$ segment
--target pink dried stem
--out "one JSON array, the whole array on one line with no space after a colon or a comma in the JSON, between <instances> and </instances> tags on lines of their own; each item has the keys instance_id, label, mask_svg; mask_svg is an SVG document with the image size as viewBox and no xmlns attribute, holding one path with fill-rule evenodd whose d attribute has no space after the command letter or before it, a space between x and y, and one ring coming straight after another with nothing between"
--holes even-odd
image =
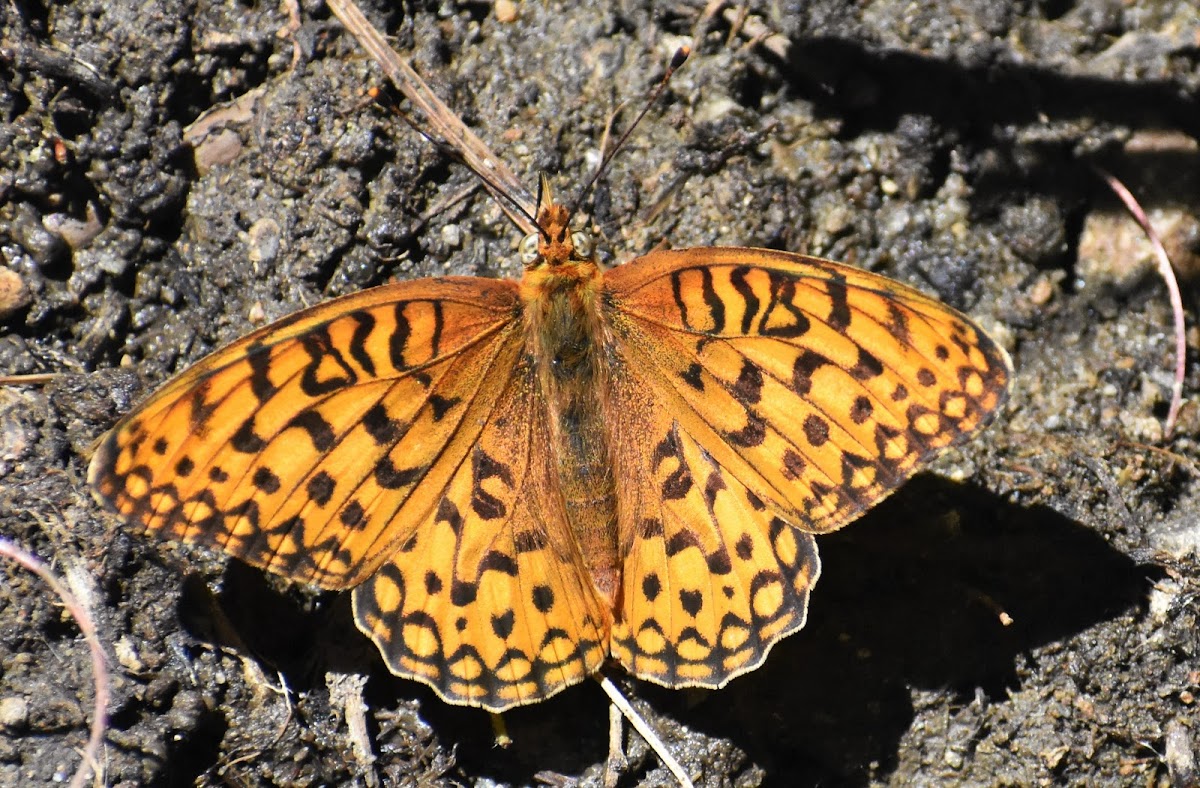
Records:
<instances>
[{"instance_id":1,"label":"pink dried stem","mask_svg":"<svg viewBox=\"0 0 1200 788\"><path fill-rule=\"evenodd\" d=\"M0 555L10 558L29 571L40 577L61 599L67 611L76 621L90 649L94 683L94 698L93 719L89 738L80 766L69 784L69 788L82 788L90 775L100 762L100 750L107 725L107 709L110 695L105 656L91 614L57 578L43 562L27 551L6 539L0 537Z\"/></svg>"},{"instance_id":2,"label":"pink dried stem","mask_svg":"<svg viewBox=\"0 0 1200 788\"><path fill-rule=\"evenodd\" d=\"M1118 197L1146 234L1154 250L1160 275L1167 285L1174 317L1176 353L1175 378L1172 390L1172 397L1164 427L1164 438L1169 438L1174 428L1182 401L1182 393L1185 375L1186 347L1184 312L1180 290L1171 262L1163 244L1137 200L1121 181L1103 169L1093 166L1098 175L1104 179L1109 187Z\"/></svg>"}]
</instances>

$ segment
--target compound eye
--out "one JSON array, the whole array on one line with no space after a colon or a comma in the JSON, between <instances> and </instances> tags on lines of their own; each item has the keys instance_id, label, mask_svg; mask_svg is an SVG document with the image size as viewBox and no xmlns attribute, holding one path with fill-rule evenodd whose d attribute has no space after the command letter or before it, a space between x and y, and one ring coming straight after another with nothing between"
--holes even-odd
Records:
<instances>
[{"instance_id":1,"label":"compound eye","mask_svg":"<svg viewBox=\"0 0 1200 788\"><path fill-rule=\"evenodd\" d=\"M580 259L590 259L594 251L594 239L590 234L583 232L575 232L570 236L576 257Z\"/></svg>"},{"instance_id":2,"label":"compound eye","mask_svg":"<svg viewBox=\"0 0 1200 788\"><path fill-rule=\"evenodd\" d=\"M539 236L536 234L531 234L523 238L519 245L519 257L524 266L530 266L537 262L539 258Z\"/></svg>"}]
</instances>

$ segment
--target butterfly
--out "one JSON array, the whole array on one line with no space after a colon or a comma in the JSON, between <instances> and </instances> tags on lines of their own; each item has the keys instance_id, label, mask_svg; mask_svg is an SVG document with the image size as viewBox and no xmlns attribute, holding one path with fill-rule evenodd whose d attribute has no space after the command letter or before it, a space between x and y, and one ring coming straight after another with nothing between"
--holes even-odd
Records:
<instances>
[{"instance_id":1,"label":"butterfly","mask_svg":"<svg viewBox=\"0 0 1200 788\"><path fill-rule=\"evenodd\" d=\"M545 188L535 232L518 246L525 273L520 281L455 276L397 282L334 299L284 317L211 354L159 389L100 438L87 477L99 498L133 526L169 539L214 548L270 572L327 589L350 589L356 625L375 643L391 673L426 683L445 701L497 711L543 700L617 662L636 677L670 687L719 687L762 664L775 642L803 627L820 564L814 536L841 528L887 496L944 449L978 433L1003 404L1013 369L1005 350L965 316L928 295L883 276L805 255L763 249L710 247L656 251L605 271L596 261L594 235L571 229L569 212Z\"/></svg>"}]
</instances>

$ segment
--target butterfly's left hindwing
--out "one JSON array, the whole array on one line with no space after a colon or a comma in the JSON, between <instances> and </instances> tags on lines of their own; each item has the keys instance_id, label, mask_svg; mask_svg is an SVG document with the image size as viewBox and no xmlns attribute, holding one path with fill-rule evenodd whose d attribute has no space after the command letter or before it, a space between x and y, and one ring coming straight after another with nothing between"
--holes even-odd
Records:
<instances>
[{"instance_id":1,"label":"butterfly's left hindwing","mask_svg":"<svg viewBox=\"0 0 1200 788\"><path fill-rule=\"evenodd\" d=\"M516 360L495 407L479 415L484 427L454 474L438 507L416 524L409 540L374 574L352 592L358 626L375 641L391 671L423 680L448 701L498 711L545 698L596 673L608 653L609 613L598 599L576 541L567 524L542 400L536 391L535 377L524 360Z\"/></svg>"}]
</instances>

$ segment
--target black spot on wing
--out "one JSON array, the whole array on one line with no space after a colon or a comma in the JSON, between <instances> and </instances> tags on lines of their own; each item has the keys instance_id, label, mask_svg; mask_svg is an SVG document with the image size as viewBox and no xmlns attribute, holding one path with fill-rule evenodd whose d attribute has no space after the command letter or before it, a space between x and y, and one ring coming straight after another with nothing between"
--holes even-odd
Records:
<instances>
[{"instance_id":1,"label":"black spot on wing","mask_svg":"<svg viewBox=\"0 0 1200 788\"><path fill-rule=\"evenodd\" d=\"M348 316L356 325L352 335L349 348L351 357L369 377L376 377L376 372L374 361L366 349L365 343L373 331L376 324L376 318L369 312L360 310L352 313Z\"/></svg>"},{"instance_id":2,"label":"black spot on wing","mask_svg":"<svg viewBox=\"0 0 1200 788\"><path fill-rule=\"evenodd\" d=\"M851 407L849 415L852 421L856 424L861 424L871 417L873 410L873 405L868 397L860 395L855 400Z\"/></svg>"},{"instance_id":3,"label":"black spot on wing","mask_svg":"<svg viewBox=\"0 0 1200 788\"><path fill-rule=\"evenodd\" d=\"M555 596L552 588L545 585L539 585L534 587L531 593L531 600L535 608L542 613L547 613L553 608L555 601Z\"/></svg>"},{"instance_id":4,"label":"black spot on wing","mask_svg":"<svg viewBox=\"0 0 1200 788\"><path fill-rule=\"evenodd\" d=\"M248 346L246 350L246 359L251 369L250 384L252 393L261 405L265 403L274 395L277 390L276 386L272 383L269 376L271 365L270 349L256 342Z\"/></svg>"},{"instance_id":5,"label":"black spot on wing","mask_svg":"<svg viewBox=\"0 0 1200 788\"><path fill-rule=\"evenodd\" d=\"M695 534L690 531L682 530L673 535L666 543L665 552L668 557L672 557L686 549L693 547L699 549L700 543Z\"/></svg>"},{"instance_id":6,"label":"black spot on wing","mask_svg":"<svg viewBox=\"0 0 1200 788\"><path fill-rule=\"evenodd\" d=\"M693 618L699 613L703 606L703 596L701 592L697 590L682 589L680 592L680 599L681 605L685 611Z\"/></svg>"},{"instance_id":7,"label":"black spot on wing","mask_svg":"<svg viewBox=\"0 0 1200 788\"><path fill-rule=\"evenodd\" d=\"M912 342L907 312L892 300L887 301L888 321L885 328L897 341L901 345L905 347L911 346Z\"/></svg>"},{"instance_id":8,"label":"black spot on wing","mask_svg":"<svg viewBox=\"0 0 1200 788\"><path fill-rule=\"evenodd\" d=\"M440 339L444 324L444 317L441 303L435 300L418 302L408 301L397 302L394 309L395 327L389 337L389 355L392 366L398 371L408 370L412 366L406 358L409 342L412 337L411 322L405 312L414 303L429 304L432 314L432 329L429 341L428 355L433 358L440 356ZM428 385L428 377L418 376L424 385Z\"/></svg>"},{"instance_id":9,"label":"black spot on wing","mask_svg":"<svg viewBox=\"0 0 1200 788\"><path fill-rule=\"evenodd\" d=\"M491 479L497 479L510 491L514 483L510 468L489 455L480 447L476 446L472 453L472 484L471 505L474 512L485 520L497 519L508 513L504 502L484 488L484 483Z\"/></svg>"},{"instance_id":10,"label":"black spot on wing","mask_svg":"<svg viewBox=\"0 0 1200 788\"><path fill-rule=\"evenodd\" d=\"M463 607L472 604L475 600L477 596L478 590L477 584L456 579L452 583L450 597L452 604L459 607Z\"/></svg>"},{"instance_id":11,"label":"black spot on wing","mask_svg":"<svg viewBox=\"0 0 1200 788\"><path fill-rule=\"evenodd\" d=\"M863 381L869 380L882 374L884 369L882 363L871 353L865 348L859 345L858 350L858 358L855 366L850 370L851 374L856 380Z\"/></svg>"},{"instance_id":12,"label":"black spot on wing","mask_svg":"<svg viewBox=\"0 0 1200 788\"><path fill-rule=\"evenodd\" d=\"M299 340L302 347L309 357L309 362L301 373L300 388L306 396L317 399L351 385L357 381L358 375L345 360L330 338L327 327L300 336ZM340 373L328 374L330 363L339 369Z\"/></svg>"},{"instance_id":13,"label":"black spot on wing","mask_svg":"<svg viewBox=\"0 0 1200 788\"><path fill-rule=\"evenodd\" d=\"M392 418L383 404L377 402L367 410L363 417L362 423L364 428L377 445L393 445L399 440L403 433L402 426L398 421Z\"/></svg>"},{"instance_id":14,"label":"black spot on wing","mask_svg":"<svg viewBox=\"0 0 1200 788\"><path fill-rule=\"evenodd\" d=\"M515 616L514 612L511 608L499 615L492 615L491 620L492 628L495 635L500 639L505 640L512 634Z\"/></svg>"},{"instance_id":15,"label":"black spot on wing","mask_svg":"<svg viewBox=\"0 0 1200 788\"><path fill-rule=\"evenodd\" d=\"M753 320L761 306L760 301L747 281L747 275L751 269L745 266L732 269L729 275L731 285L742 299L745 306L741 327L742 335L749 334L753 325Z\"/></svg>"},{"instance_id":16,"label":"black spot on wing","mask_svg":"<svg viewBox=\"0 0 1200 788\"><path fill-rule=\"evenodd\" d=\"M713 283L713 274L710 268L703 267L672 270L671 279L673 297L680 315L681 323L689 329L700 333L719 334L724 330L726 320L725 305L716 292ZM690 273L699 273L701 293L708 313L702 315L689 314L687 303L683 297L683 274Z\"/></svg>"},{"instance_id":17,"label":"black spot on wing","mask_svg":"<svg viewBox=\"0 0 1200 788\"><path fill-rule=\"evenodd\" d=\"M385 456L375 465L374 476L376 482L381 488L391 490L400 489L411 486L421 479L425 471L424 467L399 468L395 465L390 457Z\"/></svg>"},{"instance_id":18,"label":"black spot on wing","mask_svg":"<svg viewBox=\"0 0 1200 788\"><path fill-rule=\"evenodd\" d=\"M693 480L690 470L687 466L681 449L678 443L678 435L676 430L672 430L656 447L653 458L656 471L666 460L674 458L677 462L677 466L663 483L662 488L662 495L668 500L679 500L686 496L693 484Z\"/></svg>"},{"instance_id":19,"label":"black spot on wing","mask_svg":"<svg viewBox=\"0 0 1200 788\"><path fill-rule=\"evenodd\" d=\"M819 447L825 444L829 439L829 424L824 418L815 414L809 414L805 419L803 426L804 433L809 444L815 447Z\"/></svg>"},{"instance_id":20,"label":"black spot on wing","mask_svg":"<svg viewBox=\"0 0 1200 788\"><path fill-rule=\"evenodd\" d=\"M293 427L301 429L307 433L316 451L323 454L329 451L334 445L336 438L333 428L317 409L309 409L299 413L290 420L288 424L289 428Z\"/></svg>"},{"instance_id":21,"label":"black spot on wing","mask_svg":"<svg viewBox=\"0 0 1200 788\"><path fill-rule=\"evenodd\" d=\"M756 404L762 400L763 376L761 368L748 359L744 359L737 379L730 390L733 395L741 404L749 406Z\"/></svg>"},{"instance_id":22,"label":"black spot on wing","mask_svg":"<svg viewBox=\"0 0 1200 788\"><path fill-rule=\"evenodd\" d=\"M811 391L814 373L823 366L831 363L827 357L813 350L805 349L797 357L793 365L793 371L792 388L795 393L803 397L808 395Z\"/></svg>"},{"instance_id":23,"label":"black spot on wing","mask_svg":"<svg viewBox=\"0 0 1200 788\"><path fill-rule=\"evenodd\" d=\"M765 439L766 423L761 415L753 411L746 411L746 424L738 430L726 434L726 438L732 443L738 446L747 448L761 445Z\"/></svg>"},{"instance_id":24,"label":"black spot on wing","mask_svg":"<svg viewBox=\"0 0 1200 788\"><path fill-rule=\"evenodd\" d=\"M332 476L323 470L317 473L310 478L306 486L306 490L308 497L319 505L324 506L329 502L336 487L336 483Z\"/></svg>"},{"instance_id":25,"label":"black spot on wing","mask_svg":"<svg viewBox=\"0 0 1200 788\"><path fill-rule=\"evenodd\" d=\"M428 403L433 413L433 420L437 422L441 421L450 410L461 402L459 397L447 398L434 393L429 396Z\"/></svg>"},{"instance_id":26,"label":"black spot on wing","mask_svg":"<svg viewBox=\"0 0 1200 788\"><path fill-rule=\"evenodd\" d=\"M255 471L252 478L252 482L255 487L261 491L268 494L272 494L276 492L280 489L280 478L268 468L260 465Z\"/></svg>"},{"instance_id":27,"label":"black spot on wing","mask_svg":"<svg viewBox=\"0 0 1200 788\"><path fill-rule=\"evenodd\" d=\"M826 320L830 327L839 332L844 334L851 321L851 313L848 301L848 292L844 276L835 273L826 283L826 290L831 302L830 312Z\"/></svg>"},{"instance_id":28,"label":"black spot on wing","mask_svg":"<svg viewBox=\"0 0 1200 788\"><path fill-rule=\"evenodd\" d=\"M695 390L700 392L704 392L703 374L703 369L700 364L694 362L689 365L687 370L680 374L681 379Z\"/></svg>"},{"instance_id":29,"label":"black spot on wing","mask_svg":"<svg viewBox=\"0 0 1200 788\"><path fill-rule=\"evenodd\" d=\"M255 433L253 417L246 419L241 423L231 439L230 444L238 453L249 454L259 454L266 448L266 442Z\"/></svg>"},{"instance_id":30,"label":"black spot on wing","mask_svg":"<svg viewBox=\"0 0 1200 788\"><path fill-rule=\"evenodd\" d=\"M497 571L512 577L518 576L518 568L515 560L509 555L496 550L491 550L485 555L480 565L480 569L481 573L485 571Z\"/></svg>"},{"instance_id":31,"label":"black spot on wing","mask_svg":"<svg viewBox=\"0 0 1200 788\"><path fill-rule=\"evenodd\" d=\"M795 339L807 333L811 327L811 321L797 303L797 291L795 278L776 271L769 271L771 298L760 320L758 330L761 335L782 339Z\"/></svg>"},{"instance_id":32,"label":"black spot on wing","mask_svg":"<svg viewBox=\"0 0 1200 788\"><path fill-rule=\"evenodd\" d=\"M350 500L344 507L339 515L340 522L346 527L352 529L357 529L364 523L365 517L365 511L361 503L356 500Z\"/></svg>"}]
</instances>

